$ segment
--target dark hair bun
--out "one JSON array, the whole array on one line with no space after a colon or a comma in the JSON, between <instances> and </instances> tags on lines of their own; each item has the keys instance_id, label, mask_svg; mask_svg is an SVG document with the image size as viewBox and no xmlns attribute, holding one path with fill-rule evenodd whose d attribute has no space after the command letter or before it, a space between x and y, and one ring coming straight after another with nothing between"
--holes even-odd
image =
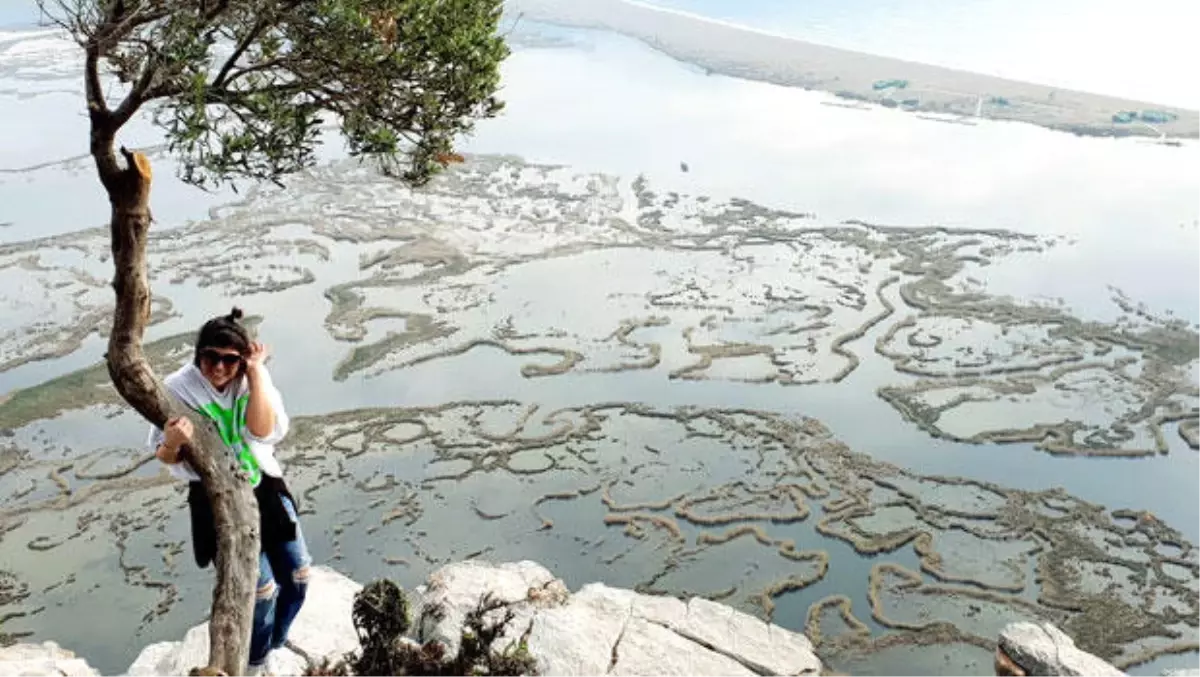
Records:
<instances>
[{"instance_id":1,"label":"dark hair bun","mask_svg":"<svg viewBox=\"0 0 1200 677\"><path fill-rule=\"evenodd\" d=\"M234 306L231 311L227 318L232 321L237 321L241 320L244 316L243 310L241 308Z\"/></svg>"}]
</instances>

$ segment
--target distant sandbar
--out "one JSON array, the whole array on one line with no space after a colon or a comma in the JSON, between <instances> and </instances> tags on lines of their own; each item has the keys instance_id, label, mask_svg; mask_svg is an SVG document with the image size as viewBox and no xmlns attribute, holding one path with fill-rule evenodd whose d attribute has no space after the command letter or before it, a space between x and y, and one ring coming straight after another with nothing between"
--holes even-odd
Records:
<instances>
[{"instance_id":1,"label":"distant sandbar","mask_svg":"<svg viewBox=\"0 0 1200 677\"><path fill-rule=\"evenodd\" d=\"M972 124L975 118L1021 121L1081 135L1158 137L1162 140L1200 137L1200 114L1195 111L1017 81L829 47L738 26L674 10L655 7L630 0L508 0L507 12L537 21L573 27L606 30L633 37L674 58L700 66L713 73L832 93L850 107L874 104L914 111L931 120Z\"/></svg>"}]
</instances>

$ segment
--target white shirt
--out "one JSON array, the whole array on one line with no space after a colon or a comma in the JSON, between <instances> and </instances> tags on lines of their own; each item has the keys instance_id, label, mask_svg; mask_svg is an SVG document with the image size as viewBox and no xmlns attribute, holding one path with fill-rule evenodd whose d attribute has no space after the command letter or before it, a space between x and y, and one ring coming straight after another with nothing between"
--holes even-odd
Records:
<instances>
[{"instance_id":1,"label":"white shirt","mask_svg":"<svg viewBox=\"0 0 1200 677\"><path fill-rule=\"evenodd\" d=\"M273 430L263 438L253 434L246 425L246 414L249 397L249 387L245 376L236 384L227 385L224 392L216 390L195 364L188 364L165 378L164 383L168 390L189 407L203 414L215 423L227 453L240 460L240 464L250 477L252 485L257 486L261 478L260 472L278 478L282 477L282 470L274 454L274 447L288 432L289 420L283 406L281 395L274 385L265 367L261 368L261 387L266 394L273 409L275 421ZM191 481L201 481L187 460L174 464L167 464L170 473L179 479ZM158 427L152 427L147 441L151 450L156 450L166 437Z\"/></svg>"}]
</instances>

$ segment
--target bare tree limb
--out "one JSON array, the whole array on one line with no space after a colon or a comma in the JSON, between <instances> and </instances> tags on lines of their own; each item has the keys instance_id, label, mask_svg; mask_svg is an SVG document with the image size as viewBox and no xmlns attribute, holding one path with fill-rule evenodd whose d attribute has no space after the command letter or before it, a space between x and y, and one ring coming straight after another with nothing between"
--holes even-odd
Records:
<instances>
[{"instance_id":1,"label":"bare tree limb","mask_svg":"<svg viewBox=\"0 0 1200 677\"><path fill-rule=\"evenodd\" d=\"M99 44L90 41L85 50L85 95L88 111L94 121L97 117L106 118L110 113L104 95L99 72L99 62L102 55Z\"/></svg>"},{"instance_id":2,"label":"bare tree limb","mask_svg":"<svg viewBox=\"0 0 1200 677\"><path fill-rule=\"evenodd\" d=\"M168 17L170 12L162 10L140 14L136 12L127 12L118 14L118 9L124 5L119 2L114 4L114 8L107 19L99 26L93 35L93 39L97 41L103 54L122 40L126 39L141 27Z\"/></svg>"},{"instance_id":3,"label":"bare tree limb","mask_svg":"<svg viewBox=\"0 0 1200 677\"><path fill-rule=\"evenodd\" d=\"M106 104L99 75L99 48L93 43L89 42L85 50L85 93L89 117L91 122L90 139L90 153L94 159L101 182L110 193L115 189L121 172L113 147L115 139L116 128L113 124L111 112Z\"/></svg>"},{"instance_id":4,"label":"bare tree limb","mask_svg":"<svg viewBox=\"0 0 1200 677\"><path fill-rule=\"evenodd\" d=\"M113 114L113 124L118 127L124 125L144 103L150 100L148 96L152 91L152 85L159 66L157 54L151 51L147 55L145 63L139 76L122 102Z\"/></svg>"}]
</instances>

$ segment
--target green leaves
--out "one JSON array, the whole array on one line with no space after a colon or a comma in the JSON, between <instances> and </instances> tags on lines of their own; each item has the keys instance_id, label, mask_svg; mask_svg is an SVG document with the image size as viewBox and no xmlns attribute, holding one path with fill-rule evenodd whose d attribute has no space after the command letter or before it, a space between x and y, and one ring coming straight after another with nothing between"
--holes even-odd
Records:
<instances>
[{"instance_id":1,"label":"green leaves","mask_svg":"<svg viewBox=\"0 0 1200 677\"><path fill-rule=\"evenodd\" d=\"M352 155L376 159L384 171L415 184L423 183L439 170L457 138L471 131L476 120L497 116L503 105L495 96L500 81L499 66L510 52L497 32L502 0L73 0L74 8L60 20L86 48L97 50L103 62L130 86L125 112L154 101L156 122L166 131L170 147L182 160L181 178L196 185L209 186L239 179L274 180L314 164L323 119L336 123ZM114 115L114 127L126 122Z\"/></svg>"},{"instance_id":2,"label":"green leaves","mask_svg":"<svg viewBox=\"0 0 1200 677\"><path fill-rule=\"evenodd\" d=\"M454 138L470 131L476 119L494 116L502 106L493 96L499 84L499 65L509 52L496 31L501 6L500 0L403 0L381 1L323 0L315 6L321 21L308 20L286 25L286 37L308 70L297 74L303 79L328 81L322 93L329 109L341 116L341 128L352 154L379 157L384 170L417 184L426 181L440 166L435 158L451 150ZM356 77L337 77L350 72Z\"/></svg>"}]
</instances>

